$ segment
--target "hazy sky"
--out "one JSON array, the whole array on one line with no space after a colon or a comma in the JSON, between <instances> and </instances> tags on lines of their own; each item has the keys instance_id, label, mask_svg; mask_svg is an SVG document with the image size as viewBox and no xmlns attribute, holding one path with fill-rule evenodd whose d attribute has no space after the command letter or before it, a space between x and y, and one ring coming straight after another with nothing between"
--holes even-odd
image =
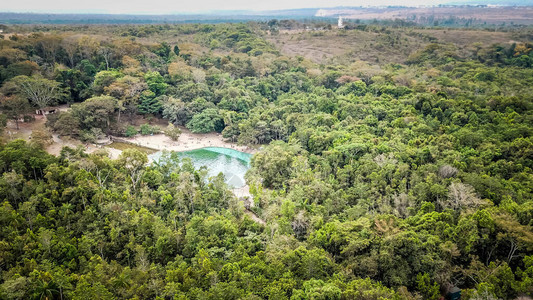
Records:
<instances>
[{"instance_id":1,"label":"hazy sky","mask_svg":"<svg viewBox=\"0 0 533 300\"><path fill-rule=\"evenodd\" d=\"M31 12L88 12L111 13L133 13L156 14L167 14L181 12L197 12L213 10L269 10L295 8L346 6L385 5L428 5L442 3L442 0L346 0L236 0L146 0L86 0L82 1L78 0L6 0L0 6L0 11Z\"/></svg>"}]
</instances>

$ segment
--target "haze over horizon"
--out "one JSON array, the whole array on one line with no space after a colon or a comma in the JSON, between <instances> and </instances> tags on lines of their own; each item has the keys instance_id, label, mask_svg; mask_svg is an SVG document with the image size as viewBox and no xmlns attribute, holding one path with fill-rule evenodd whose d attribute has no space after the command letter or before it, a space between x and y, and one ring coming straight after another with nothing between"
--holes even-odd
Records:
<instances>
[{"instance_id":1,"label":"haze over horizon","mask_svg":"<svg viewBox=\"0 0 533 300\"><path fill-rule=\"evenodd\" d=\"M281 0L263 1L230 0L222 2L214 0L201 0L182 3L168 0L136 1L120 0L112 1L104 0L82 1L56 0L51 1L29 0L22 0L3 4L0 8L1 12L66 13L88 13L111 14L164 14L193 13L207 13L217 11L230 11L234 10L253 11L262 11L307 8L326 8L342 6L408 6L437 5L451 2L446 0L432 0L428 1L420 0L333 0L329 1L321 0L301 0L285 1ZM482 2L492 3L496 1L464 1L478 4ZM524 0L515 0L519 3Z\"/></svg>"}]
</instances>

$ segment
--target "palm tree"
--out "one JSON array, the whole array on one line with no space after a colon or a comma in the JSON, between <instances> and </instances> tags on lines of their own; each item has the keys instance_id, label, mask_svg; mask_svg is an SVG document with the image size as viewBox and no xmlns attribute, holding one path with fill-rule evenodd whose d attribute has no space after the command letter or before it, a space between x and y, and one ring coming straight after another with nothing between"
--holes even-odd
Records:
<instances>
[{"instance_id":1,"label":"palm tree","mask_svg":"<svg viewBox=\"0 0 533 300\"><path fill-rule=\"evenodd\" d=\"M56 298L54 296L58 294L57 284L53 281L45 281L40 278L39 278L36 283L37 285L35 289L34 296L35 299L44 300L48 300Z\"/></svg>"}]
</instances>

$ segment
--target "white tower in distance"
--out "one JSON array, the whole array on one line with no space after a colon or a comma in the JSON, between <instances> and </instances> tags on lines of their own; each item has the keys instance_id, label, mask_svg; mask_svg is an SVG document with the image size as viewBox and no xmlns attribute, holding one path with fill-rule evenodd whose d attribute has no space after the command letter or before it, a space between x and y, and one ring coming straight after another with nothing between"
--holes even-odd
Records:
<instances>
[{"instance_id":1,"label":"white tower in distance","mask_svg":"<svg viewBox=\"0 0 533 300\"><path fill-rule=\"evenodd\" d=\"M339 16L338 21L338 28L340 29L344 28L343 20L342 16Z\"/></svg>"},{"instance_id":2,"label":"white tower in distance","mask_svg":"<svg viewBox=\"0 0 533 300\"><path fill-rule=\"evenodd\" d=\"M315 16L318 17L326 17L327 15L327 11L323 9L319 9L316 13Z\"/></svg>"}]
</instances>

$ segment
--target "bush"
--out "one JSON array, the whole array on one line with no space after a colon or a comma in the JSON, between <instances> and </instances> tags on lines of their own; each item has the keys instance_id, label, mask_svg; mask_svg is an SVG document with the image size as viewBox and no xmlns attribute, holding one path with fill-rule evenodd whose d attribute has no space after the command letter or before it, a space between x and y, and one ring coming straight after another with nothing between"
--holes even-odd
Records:
<instances>
[{"instance_id":1,"label":"bush","mask_svg":"<svg viewBox=\"0 0 533 300\"><path fill-rule=\"evenodd\" d=\"M84 130L80 132L80 140L84 142L92 142L92 143L105 136L100 128L93 128L90 130Z\"/></svg>"},{"instance_id":2,"label":"bush","mask_svg":"<svg viewBox=\"0 0 533 300\"><path fill-rule=\"evenodd\" d=\"M158 126L151 126L148 124L142 124L140 127L140 133L143 135L150 135L156 133L158 133L160 130Z\"/></svg>"},{"instance_id":3,"label":"bush","mask_svg":"<svg viewBox=\"0 0 533 300\"><path fill-rule=\"evenodd\" d=\"M165 130L164 133L168 136L174 141L177 141L182 132L180 128L176 127L172 124L170 123Z\"/></svg>"},{"instance_id":4,"label":"bush","mask_svg":"<svg viewBox=\"0 0 533 300\"><path fill-rule=\"evenodd\" d=\"M41 148L45 148L47 146L52 144L53 142L53 138L51 134L47 129L42 129L44 130L33 130L33 131L30 138L31 138L31 144L37 146Z\"/></svg>"},{"instance_id":5,"label":"bush","mask_svg":"<svg viewBox=\"0 0 533 300\"><path fill-rule=\"evenodd\" d=\"M127 127L125 131L125 136L130 137L132 137L139 133L138 132L136 128L130 125L130 126Z\"/></svg>"}]
</instances>

